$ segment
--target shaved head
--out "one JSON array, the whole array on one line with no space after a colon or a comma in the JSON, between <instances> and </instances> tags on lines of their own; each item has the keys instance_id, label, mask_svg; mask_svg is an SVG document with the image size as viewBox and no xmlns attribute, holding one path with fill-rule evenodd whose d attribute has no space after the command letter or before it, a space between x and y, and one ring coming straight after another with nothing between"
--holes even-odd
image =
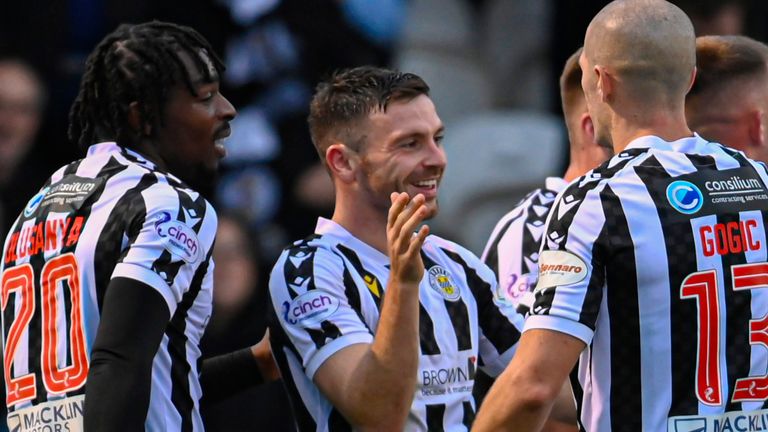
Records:
<instances>
[{"instance_id":1,"label":"shaved head","mask_svg":"<svg viewBox=\"0 0 768 432\"><path fill-rule=\"evenodd\" d=\"M646 103L682 104L695 66L695 34L690 19L677 6L662 0L618 0L609 4L598 13L589 25L585 38L584 55L589 66L600 65L610 71L624 84L627 91L635 101Z\"/></svg>"}]
</instances>

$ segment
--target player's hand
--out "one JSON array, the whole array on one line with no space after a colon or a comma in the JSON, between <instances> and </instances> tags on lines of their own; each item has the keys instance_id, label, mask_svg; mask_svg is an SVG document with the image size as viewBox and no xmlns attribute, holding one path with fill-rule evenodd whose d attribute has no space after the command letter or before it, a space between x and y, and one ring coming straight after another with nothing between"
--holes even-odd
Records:
<instances>
[{"instance_id":1,"label":"player's hand","mask_svg":"<svg viewBox=\"0 0 768 432\"><path fill-rule=\"evenodd\" d=\"M280 372L273 358L270 343L269 330L267 329L262 339L256 344L251 347L251 352L257 363L262 376L265 382L273 381L279 379L280 379Z\"/></svg>"},{"instance_id":2,"label":"player's hand","mask_svg":"<svg viewBox=\"0 0 768 432\"><path fill-rule=\"evenodd\" d=\"M425 204L425 197L421 194L417 194L412 200L407 193L391 193L391 206L389 210L387 224L387 238L391 269L390 277L394 280L405 283L419 283L423 277L424 265L420 255L420 251L426 237L429 233L429 227L423 224L417 233L413 232L425 219L430 214Z\"/></svg>"}]
</instances>

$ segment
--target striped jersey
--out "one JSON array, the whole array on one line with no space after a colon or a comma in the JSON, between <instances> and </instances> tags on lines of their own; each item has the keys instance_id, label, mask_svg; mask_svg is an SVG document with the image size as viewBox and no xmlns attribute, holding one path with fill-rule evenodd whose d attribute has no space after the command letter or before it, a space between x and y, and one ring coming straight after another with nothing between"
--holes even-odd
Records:
<instances>
[{"instance_id":1,"label":"striped jersey","mask_svg":"<svg viewBox=\"0 0 768 432\"><path fill-rule=\"evenodd\" d=\"M211 251L217 224L216 213L203 197L138 154L113 143L101 143L89 147L87 157L59 169L29 202L6 239L2 264L2 330L8 424L11 430L80 430L89 356L100 322L100 310L108 283L114 277L132 278L156 289L166 301L171 317L153 362L150 404L145 427L151 431L203 430L198 408L201 392L198 376L199 341L211 313L213 265ZM131 403L129 398L114 403Z\"/></svg>"},{"instance_id":2,"label":"striped jersey","mask_svg":"<svg viewBox=\"0 0 768 432\"><path fill-rule=\"evenodd\" d=\"M275 265L270 278L271 301L276 320L271 327L272 348L290 397L300 431L329 431L350 430L351 426L320 392L313 382L313 376L324 361L341 349L352 344L373 342L389 274L389 257L355 237L335 222L321 218L313 235L286 248ZM511 308L495 301L495 279L491 270L467 250L431 234L426 239L421 251L425 272L420 287L420 356L414 400L404 428L409 431L468 430L474 418L475 408L472 392L477 366L495 377L503 370L515 351L523 319Z\"/></svg>"},{"instance_id":3,"label":"striped jersey","mask_svg":"<svg viewBox=\"0 0 768 432\"><path fill-rule=\"evenodd\" d=\"M501 218L495 227L486 245L481 258L497 274L497 297L499 301L512 303L523 314L527 313L533 301L532 291L538 277L538 260L542 236L544 232L547 217L558 193L569 184L563 179L558 177L548 177L543 188L536 189L524 197L514 208Z\"/></svg>"},{"instance_id":4,"label":"striped jersey","mask_svg":"<svg viewBox=\"0 0 768 432\"><path fill-rule=\"evenodd\" d=\"M582 431L753 431L768 426L768 375L768 272L765 221L768 205L766 166L747 159L742 153L696 136L668 142L652 135L638 138L607 162L574 182L560 195L550 215L539 261L540 271L532 314L527 320L525 329L547 328L572 335L588 344L571 376Z\"/></svg>"}]
</instances>

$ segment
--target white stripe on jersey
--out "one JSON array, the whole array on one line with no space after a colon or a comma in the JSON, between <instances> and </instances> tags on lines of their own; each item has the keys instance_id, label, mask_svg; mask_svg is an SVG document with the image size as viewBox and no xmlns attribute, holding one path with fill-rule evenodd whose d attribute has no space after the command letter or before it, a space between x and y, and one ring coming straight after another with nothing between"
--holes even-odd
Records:
<instances>
[{"instance_id":1,"label":"white stripe on jersey","mask_svg":"<svg viewBox=\"0 0 768 432\"><path fill-rule=\"evenodd\" d=\"M273 269L270 279L271 301L279 326L271 328L273 349L286 382L300 430L329 431L332 427L331 417L336 422L345 422L312 382L311 377L324 361L339 350L353 343L371 343L378 323L381 300L388 277L388 258L329 220L320 219L315 235L286 248ZM495 279L492 271L464 248L434 236L429 236L421 250L426 269L420 288L420 306L428 313L420 315L420 363L417 377L418 383L411 412L406 423L406 430L425 430L428 424L443 424L449 430L465 430L469 427L463 423L474 414L474 404L471 393L476 369L480 363L492 376L500 373L513 354L522 320L512 307L503 306L495 300ZM315 305L311 316L322 316L316 320L303 315L310 302ZM487 334L490 328L495 328L498 334ZM465 401L472 413L465 413ZM303 301L316 298L316 302Z\"/></svg>"}]
</instances>

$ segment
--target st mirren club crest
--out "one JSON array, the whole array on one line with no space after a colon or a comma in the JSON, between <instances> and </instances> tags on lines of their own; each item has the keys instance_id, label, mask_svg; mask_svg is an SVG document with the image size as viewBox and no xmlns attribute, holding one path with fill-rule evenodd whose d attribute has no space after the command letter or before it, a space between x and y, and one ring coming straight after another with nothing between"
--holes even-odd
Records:
<instances>
[{"instance_id":1,"label":"st mirren club crest","mask_svg":"<svg viewBox=\"0 0 768 432\"><path fill-rule=\"evenodd\" d=\"M439 265L435 265L428 270L430 287L441 294L446 300L453 301L457 301L460 297L460 289L454 282L448 271Z\"/></svg>"}]
</instances>

